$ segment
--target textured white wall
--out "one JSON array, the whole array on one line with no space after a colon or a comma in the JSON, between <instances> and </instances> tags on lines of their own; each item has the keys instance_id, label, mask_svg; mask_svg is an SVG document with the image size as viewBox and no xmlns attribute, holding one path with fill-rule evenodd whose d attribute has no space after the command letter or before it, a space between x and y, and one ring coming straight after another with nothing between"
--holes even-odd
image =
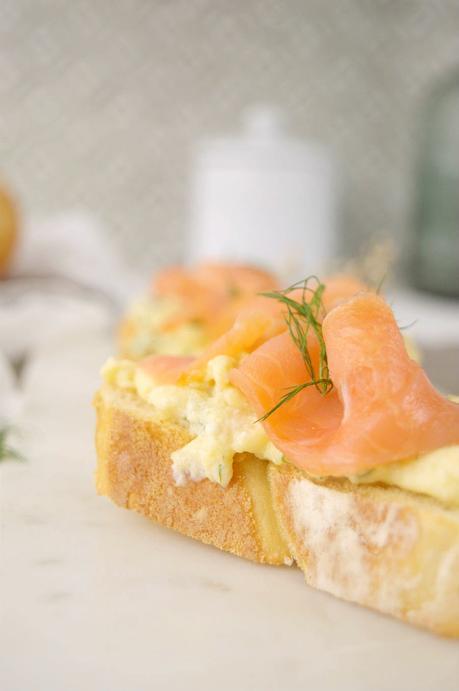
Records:
<instances>
[{"instance_id":1,"label":"textured white wall","mask_svg":"<svg viewBox=\"0 0 459 691\"><path fill-rule=\"evenodd\" d=\"M367 233L401 233L408 225L417 110L424 90L458 60L459 3L453 1L367 0L7 0L0 0L0 174L11 181L28 209L45 212L82 204L97 212L125 247L129 256L145 267L179 258L186 219L186 193L192 143L201 135L235 129L241 109L254 102L275 102L286 108L297 133L322 139L334 148L346 174L345 211L347 247L356 246Z\"/></svg>"}]
</instances>

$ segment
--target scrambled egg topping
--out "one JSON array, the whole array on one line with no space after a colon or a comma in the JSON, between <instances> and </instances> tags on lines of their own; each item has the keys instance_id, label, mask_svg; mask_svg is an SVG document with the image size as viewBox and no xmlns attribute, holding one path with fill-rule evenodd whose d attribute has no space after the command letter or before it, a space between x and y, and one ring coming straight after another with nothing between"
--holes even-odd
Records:
<instances>
[{"instance_id":1,"label":"scrambled egg topping","mask_svg":"<svg viewBox=\"0 0 459 691\"><path fill-rule=\"evenodd\" d=\"M459 445L438 449L414 459L400 462L391 463L374 468L364 474L350 477L351 481L357 484L373 484L379 482L415 492L431 496L452 507L459 507Z\"/></svg>"},{"instance_id":2,"label":"scrambled egg topping","mask_svg":"<svg viewBox=\"0 0 459 691\"><path fill-rule=\"evenodd\" d=\"M184 425L193 437L189 443L172 454L173 474L176 483L181 486L189 480L198 481L206 478L225 487L230 483L233 471L233 458L236 453L250 452L261 459L280 464L283 459L282 453L269 440L261 423L256 421L257 417L242 394L229 381L230 370L236 365L234 359L224 354L210 360L202 380L187 386L173 385L157 385L152 378L132 361L110 359L103 368L102 374L107 382L119 388L135 391L142 399L151 404L164 420Z\"/></svg>"},{"instance_id":3,"label":"scrambled egg topping","mask_svg":"<svg viewBox=\"0 0 459 691\"><path fill-rule=\"evenodd\" d=\"M141 398L153 406L162 419L185 426L193 437L189 443L172 454L173 473L176 484L183 485L189 480L197 481L207 478L226 487L231 480L233 469L233 456L237 453L249 452L262 459L278 464L283 460L282 454L269 439L243 395L229 382L229 372L236 364L233 358L221 354L209 362L203 379L187 386L171 385L157 385L152 377L131 361L111 359L107 362L102 371L105 381L113 386L134 392ZM382 465L360 475L350 476L350 480L357 484L368 484L381 483L430 496L452 507L459 507L459 445L439 449L414 459Z\"/></svg>"},{"instance_id":4,"label":"scrambled egg topping","mask_svg":"<svg viewBox=\"0 0 459 691\"><path fill-rule=\"evenodd\" d=\"M127 356L137 359L153 353L175 355L192 355L198 353L205 347L207 340L204 330L201 325L188 322L171 329L164 330L165 323L179 312L179 304L176 299L169 297L165 298L148 298L134 302L125 322L126 335L123 339L123 349Z\"/></svg>"},{"instance_id":5,"label":"scrambled egg topping","mask_svg":"<svg viewBox=\"0 0 459 691\"><path fill-rule=\"evenodd\" d=\"M459 444L448 447L444 447L410 460L396 462L374 468L364 474L350 477L351 481L358 484L371 484L379 482L430 496L450 506L459 508ZM450 400L459 403L459 396L449 396Z\"/></svg>"}]
</instances>

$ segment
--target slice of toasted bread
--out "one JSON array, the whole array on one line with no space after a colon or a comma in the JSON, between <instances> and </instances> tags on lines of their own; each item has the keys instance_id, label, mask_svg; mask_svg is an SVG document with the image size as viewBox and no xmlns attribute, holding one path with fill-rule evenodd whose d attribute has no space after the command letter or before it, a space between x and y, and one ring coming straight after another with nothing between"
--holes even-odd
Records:
<instances>
[{"instance_id":1,"label":"slice of toasted bread","mask_svg":"<svg viewBox=\"0 0 459 691\"><path fill-rule=\"evenodd\" d=\"M271 466L268 473L275 509L293 557L304 572L307 583L342 598L367 606L446 636L459 636L459 510L450 510L429 498L392 488L380 486L355 486L345 480L314 480L292 466L286 464L280 467Z\"/></svg>"},{"instance_id":2,"label":"slice of toasted bread","mask_svg":"<svg viewBox=\"0 0 459 691\"><path fill-rule=\"evenodd\" d=\"M170 454L188 442L190 438L183 427L161 423L151 406L143 402L136 396L105 385L96 395L95 402L97 413L96 445L98 458L96 478L98 492L109 497L119 505L133 509L161 524L208 544L258 562L270 564L291 563L289 551L281 535L274 510L267 475L268 463L248 454L242 454L235 458L233 477L228 487L224 488L207 480L178 487L174 482Z\"/></svg>"},{"instance_id":3,"label":"slice of toasted bread","mask_svg":"<svg viewBox=\"0 0 459 691\"><path fill-rule=\"evenodd\" d=\"M226 489L207 480L176 487L172 475L171 453L190 440L184 427L161 423L153 408L132 394L104 385L95 397L98 420L96 438L98 461L96 477L98 491L120 505L137 511L161 524L208 544L258 562L272 564L290 563L292 556L304 572L307 583L337 596L372 608L443 635L459 637L459 510L448 509L432 499L386 486L356 486L343 479L315 480L291 465L275 466L246 453L236 457L232 482Z\"/></svg>"}]
</instances>

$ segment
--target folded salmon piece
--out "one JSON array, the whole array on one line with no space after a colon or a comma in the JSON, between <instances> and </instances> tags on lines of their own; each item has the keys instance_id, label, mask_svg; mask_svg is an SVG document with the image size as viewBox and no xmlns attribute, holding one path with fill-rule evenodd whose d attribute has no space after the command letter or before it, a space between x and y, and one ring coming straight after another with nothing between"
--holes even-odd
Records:
<instances>
[{"instance_id":1,"label":"folded salmon piece","mask_svg":"<svg viewBox=\"0 0 459 691\"><path fill-rule=\"evenodd\" d=\"M145 372L157 385L164 385L176 383L179 378L191 365L194 362L195 358L187 356L152 355L142 359L139 363L139 368Z\"/></svg>"},{"instance_id":2,"label":"folded salmon piece","mask_svg":"<svg viewBox=\"0 0 459 691\"><path fill-rule=\"evenodd\" d=\"M176 266L167 268L156 274L148 294L134 302L120 323L118 334L119 352L122 357L138 360L151 354L198 355L211 343L229 329L242 309L258 292L278 289L277 279L274 274L254 266L220 262L216 263L203 263L190 267Z\"/></svg>"},{"instance_id":3,"label":"folded salmon piece","mask_svg":"<svg viewBox=\"0 0 459 691\"><path fill-rule=\"evenodd\" d=\"M191 268L179 266L169 267L158 274L153 281L152 290L154 295L162 297L174 297L178 299L181 308L165 323L165 328L173 329L185 323L197 321L205 325L208 330L210 339L217 337L229 328L245 303L259 292L276 289L278 285L277 280L272 273L253 266L227 263L212 263L208 262Z\"/></svg>"},{"instance_id":4,"label":"folded salmon piece","mask_svg":"<svg viewBox=\"0 0 459 691\"><path fill-rule=\"evenodd\" d=\"M229 329L208 346L192 366L191 371L202 370L210 359L222 354L233 356L238 356L242 353L249 353L266 341L287 329L285 305L262 295L257 295L247 299ZM345 275L337 275L327 281L322 301L324 311L331 309L336 305L361 291L367 290L366 286L356 278ZM302 299L305 294L303 288L298 288L288 293L292 299Z\"/></svg>"},{"instance_id":5,"label":"folded salmon piece","mask_svg":"<svg viewBox=\"0 0 459 691\"><path fill-rule=\"evenodd\" d=\"M329 373L335 388L325 395L315 387L305 388L269 416L264 423L267 435L292 463L313 474L332 476L347 476L396 460L409 459L441 447L459 443L459 405L442 396L431 384L422 368L408 356L402 336L391 309L380 296L368 292L359 294L333 308L324 318L322 328L327 352ZM244 359L231 375L231 382L240 389L260 416L272 409L289 388L310 380L306 365L288 332L268 340ZM319 343L311 336L308 342L309 355L317 365L319 359Z\"/></svg>"}]
</instances>

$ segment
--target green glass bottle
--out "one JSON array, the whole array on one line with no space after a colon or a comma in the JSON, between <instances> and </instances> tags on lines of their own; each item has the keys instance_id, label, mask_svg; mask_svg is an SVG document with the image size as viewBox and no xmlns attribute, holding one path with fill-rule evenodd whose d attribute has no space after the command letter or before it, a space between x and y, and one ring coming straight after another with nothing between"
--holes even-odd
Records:
<instances>
[{"instance_id":1,"label":"green glass bottle","mask_svg":"<svg viewBox=\"0 0 459 691\"><path fill-rule=\"evenodd\" d=\"M459 71L433 89L427 101L423 112L421 149L417 181L414 236L412 256L412 272L414 285L418 288L447 296L459 296Z\"/></svg>"}]
</instances>

